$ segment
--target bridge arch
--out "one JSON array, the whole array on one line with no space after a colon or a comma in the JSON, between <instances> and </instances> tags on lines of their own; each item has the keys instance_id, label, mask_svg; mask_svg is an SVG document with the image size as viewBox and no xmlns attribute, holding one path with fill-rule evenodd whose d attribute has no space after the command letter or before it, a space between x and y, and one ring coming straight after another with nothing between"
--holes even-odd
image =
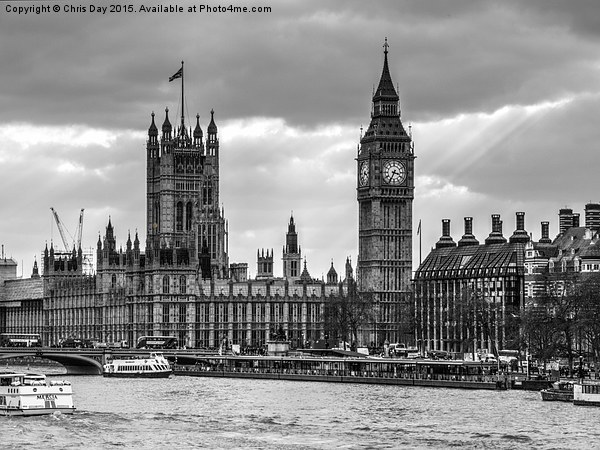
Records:
<instances>
[{"instance_id":1,"label":"bridge arch","mask_svg":"<svg viewBox=\"0 0 600 450\"><path fill-rule=\"evenodd\" d=\"M2 352L0 349L0 360L5 359L23 357L31 357L47 359L57 362L67 369L67 375L101 375L103 372L103 367L101 362L89 356L52 351L40 350L34 353L30 352Z\"/></svg>"}]
</instances>

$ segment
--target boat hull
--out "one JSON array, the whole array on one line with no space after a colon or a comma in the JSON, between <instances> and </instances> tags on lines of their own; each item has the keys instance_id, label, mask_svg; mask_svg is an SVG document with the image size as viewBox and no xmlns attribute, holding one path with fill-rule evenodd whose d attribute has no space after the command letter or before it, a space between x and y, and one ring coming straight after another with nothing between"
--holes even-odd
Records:
<instances>
[{"instance_id":1,"label":"boat hull","mask_svg":"<svg viewBox=\"0 0 600 450\"><path fill-rule=\"evenodd\" d=\"M547 401L554 401L569 402L569 403L573 402L573 391L565 391L553 390L550 389L546 390L541 391L542 400Z\"/></svg>"},{"instance_id":2,"label":"boat hull","mask_svg":"<svg viewBox=\"0 0 600 450\"><path fill-rule=\"evenodd\" d=\"M122 373L124 372L116 373L108 373L104 372L103 376L109 378L168 378L173 372L152 372L130 373Z\"/></svg>"},{"instance_id":3,"label":"boat hull","mask_svg":"<svg viewBox=\"0 0 600 450\"><path fill-rule=\"evenodd\" d=\"M32 416L49 415L57 413L64 414L73 414L75 410L74 406L73 408L49 408L27 409L0 409L0 416Z\"/></svg>"},{"instance_id":4,"label":"boat hull","mask_svg":"<svg viewBox=\"0 0 600 450\"><path fill-rule=\"evenodd\" d=\"M599 407L600 405L600 401L580 400L574 400L573 403L574 405L583 406L594 406Z\"/></svg>"}]
</instances>

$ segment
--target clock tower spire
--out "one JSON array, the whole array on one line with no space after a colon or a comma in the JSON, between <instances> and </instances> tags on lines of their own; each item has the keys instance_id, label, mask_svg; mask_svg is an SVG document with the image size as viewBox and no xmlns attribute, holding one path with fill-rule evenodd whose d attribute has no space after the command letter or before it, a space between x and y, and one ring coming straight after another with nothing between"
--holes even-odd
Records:
<instances>
[{"instance_id":1,"label":"clock tower spire","mask_svg":"<svg viewBox=\"0 0 600 450\"><path fill-rule=\"evenodd\" d=\"M359 251L357 267L359 292L372 294L375 308L374 321L365 337L377 345L383 345L383 341L409 343L414 335L409 325L411 316L410 283L412 271L412 204L414 196L414 159L412 138L405 130L400 117L399 96L393 84L388 65L388 46L387 37L384 44L384 57L383 68L377 89L373 92L371 120L368 129L361 138L357 161L357 197L359 212Z\"/></svg>"}]
</instances>

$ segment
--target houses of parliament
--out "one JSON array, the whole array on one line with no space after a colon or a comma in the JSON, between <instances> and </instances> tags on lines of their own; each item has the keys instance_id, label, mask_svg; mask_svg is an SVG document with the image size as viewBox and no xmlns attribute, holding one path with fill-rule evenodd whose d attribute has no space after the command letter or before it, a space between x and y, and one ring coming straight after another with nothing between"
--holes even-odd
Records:
<instances>
[{"instance_id":1,"label":"houses of parliament","mask_svg":"<svg viewBox=\"0 0 600 450\"><path fill-rule=\"evenodd\" d=\"M181 121L170 118L168 108L160 120L152 112L146 142L146 243L141 243L137 234L128 236L124 246L115 239L115 225L109 217L105 232L96 244L96 271L92 276L84 273L81 247L65 255L48 246L43 251L41 269L35 263L31 279L17 279L15 262L11 259L0 259L0 332L40 334L45 345L56 345L61 339L70 337L108 342L127 341L133 345L140 336L156 335L177 337L182 346L197 348L215 348L226 342L246 347L260 347L272 338L273 330L282 331L292 346L305 346L318 341L343 337L333 336L326 311L367 292L372 312L363 322L358 345L380 345L384 342L406 342L415 333L406 326L412 267L412 205L414 194L414 159L412 142L400 119L399 97L393 84L388 65L388 46L386 41L380 82L372 97L370 124L358 145L356 186L359 220L356 274L348 257L340 277L331 263L326 279L312 278L302 255L295 217L281 217L288 222L282 254L283 274L273 274L274 251L267 249L257 249L257 276L249 280L247 263L230 263L228 255L228 228L220 198L220 144L214 110L207 128L203 131L197 114L195 124L185 124L182 101Z\"/></svg>"}]
</instances>

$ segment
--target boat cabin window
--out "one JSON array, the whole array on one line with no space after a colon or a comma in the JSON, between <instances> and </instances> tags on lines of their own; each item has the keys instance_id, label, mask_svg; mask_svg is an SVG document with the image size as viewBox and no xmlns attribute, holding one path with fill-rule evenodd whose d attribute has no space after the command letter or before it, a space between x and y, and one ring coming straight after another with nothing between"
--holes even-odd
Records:
<instances>
[{"instance_id":1,"label":"boat cabin window","mask_svg":"<svg viewBox=\"0 0 600 450\"><path fill-rule=\"evenodd\" d=\"M11 376L7 377L4 377L0 378L0 386L10 386L14 384L12 383L20 383L21 380L19 376Z\"/></svg>"},{"instance_id":2,"label":"boat cabin window","mask_svg":"<svg viewBox=\"0 0 600 450\"><path fill-rule=\"evenodd\" d=\"M582 388L582 392L585 394L600 394L600 385L583 385Z\"/></svg>"}]
</instances>

